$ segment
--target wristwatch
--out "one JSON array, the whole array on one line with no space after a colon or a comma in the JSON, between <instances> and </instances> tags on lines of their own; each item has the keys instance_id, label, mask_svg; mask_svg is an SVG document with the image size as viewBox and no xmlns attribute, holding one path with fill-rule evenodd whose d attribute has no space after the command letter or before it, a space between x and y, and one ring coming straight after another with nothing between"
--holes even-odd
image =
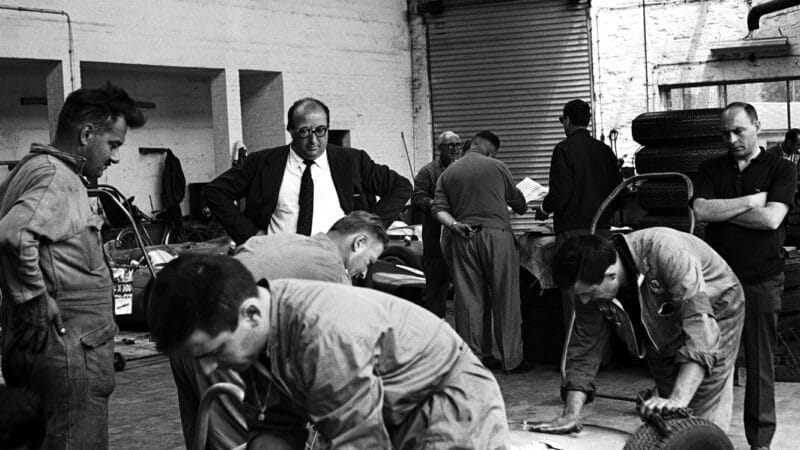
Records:
<instances>
[{"instance_id":1,"label":"wristwatch","mask_svg":"<svg viewBox=\"0 0 800 450\"><path fill-rule=\"evenodd\" d=\"M459 224L459 222L455 220L450 224L449 228L452 229L454 229L457 224Z\"/></svg>"}]
</instances>

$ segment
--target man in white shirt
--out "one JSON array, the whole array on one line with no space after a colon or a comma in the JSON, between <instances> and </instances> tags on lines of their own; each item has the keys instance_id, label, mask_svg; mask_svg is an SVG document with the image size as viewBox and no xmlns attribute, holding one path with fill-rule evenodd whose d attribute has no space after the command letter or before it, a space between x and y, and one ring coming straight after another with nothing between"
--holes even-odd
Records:
<instances>
[{"instance_id":1,"label":"man in white shirt","mask_svg":"<svg viewBox=\"0 0 800 450\"><path fill-rule=\"evenodd\" d=\"M316 99L304 98L295 102L287 113L287 129L292 137L291 144L251 153L244 162L220 175L203 190L204 197L212 212L235 242L240 245L253 235L282 232L297 232L303 234L313 234L326 231L339 218L355 210L366 210L378 215L387 227L394 220L411 195L412 187L409 181L384 165L377 164L362 150L328 144L330 117L328 106ZM235 202L242 198L246 199L245 211L240 211ZM379 201L374 201L375 196L381 197ZM304 175L308 178L304 184Z\"/></svg>"}]
</instances>

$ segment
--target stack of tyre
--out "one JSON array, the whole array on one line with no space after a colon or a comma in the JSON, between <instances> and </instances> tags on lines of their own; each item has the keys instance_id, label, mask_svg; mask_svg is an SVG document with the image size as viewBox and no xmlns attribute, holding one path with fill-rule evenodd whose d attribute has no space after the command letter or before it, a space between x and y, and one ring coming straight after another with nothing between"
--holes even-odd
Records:
<instances>
[{"instance_id":1,"label":"stack of tyre","mask_svg":"<svg viewBox=\"0 0 800 450\"><path fill-rule=\"evenodd\" d=\"M639 115L632 123L632 135L635 140L645 147L636 153L635 165L638 175L663 172L676 172L684 174L693 180L701 163L727 153L721 141L720 115L723 109L700 109L650 112ZM690 222L687 186L682 179L676 177L671 179L647 180L638 186L637 195L639 204L646 212L633 227L642 228L656 226L666 226L688 232ZM695 234L702 236L703 226L699 223L695 228Z\"/></svg>"},{"instance_id":2,"label":"stack of tyre","mask_svg":"<svg viewBox=\"0 0 800 450\"><path fill-rule=\"evenodd\" d=\"M787 252L785 256L784 273L784 290L781 301L781 307L777 327L777 331L779 339L778 346L775 356L775 375L777 381L800 382L800 250L794 249Z\"/></svg>"}]
</instances>

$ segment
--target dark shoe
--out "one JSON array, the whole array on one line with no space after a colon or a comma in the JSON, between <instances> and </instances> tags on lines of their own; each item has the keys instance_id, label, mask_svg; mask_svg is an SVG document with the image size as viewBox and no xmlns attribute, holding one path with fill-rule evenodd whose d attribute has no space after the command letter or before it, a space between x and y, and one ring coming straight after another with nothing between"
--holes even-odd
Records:
<instances>
[{"instance_id":1,"label":"dark shoe","mask_svg":"<svg viewBox=\"0 0 800 450\"><path fill-rule=\"evenodd\" d=\"M512 369L504 370L504 374L519 374L530 371L535 368L535 364L523 360L519 365Z\"/></svg>"},{"instance_id":2,"label":"dark shoe","mask_svg":"<svg viewBox=\"0 0 800 450\"><path fill-rule=\"evenodd\" d=\"M492 356L488 356L490 357L485 357L481 359L482 364L489 370L500 370L502 367L502 362L498 359Z\"/></svg>"}]
</instances>

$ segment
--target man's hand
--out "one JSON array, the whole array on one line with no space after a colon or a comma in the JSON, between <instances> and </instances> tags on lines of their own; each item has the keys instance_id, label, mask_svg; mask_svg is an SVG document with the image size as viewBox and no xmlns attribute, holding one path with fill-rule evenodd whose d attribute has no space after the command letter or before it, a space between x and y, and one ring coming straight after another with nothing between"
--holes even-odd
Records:
<instances>
[{"instance_id":1,"label":"man's hand","mask_svg":"<svg viewBox=\"0 0 800 450\"><path fill-rule=\"evenodd\" d=\"M41 352L45 345L51 323L60 335L64 335L66 331L57 305L54 299L46 293L17 306L14 312L14 322L12 326L20 337L19 342L20 347L28 348L35 353Z\"/></svg>"},{"instance_id":2,"label":"man's hand","mask_svg":"<svg viewBox=\"0 0 800 450\"><path fill-rule=\"evenodd\" d=\"M582 425L578 416L567 415L563 415L548 422L533 422L525 421L523 426L526 431L530 431L554 434L568 434L582 431Z\"/></svg>"},{"instance_id":3,"label":"man's hand","mask_svg":"<svg viewBox=\"0 0 800 450\"><path fill-rule=\"evenodd\" d=\"M534 208L534 216L535 220L545 220L549 217L549 213L548 213L540 206L538 206Z\"/></svg>"},{"instance_id":4,"label":"man's hand","mask_svg":"<svg viewBox=\"0 0 800 450\"><path fill-rule=\"evenodd\" d=\"M663 415L669 412L673 412L688 405L671 398L663 398L655 394L645 401L639 411L642 417L648 420L653 413L657 413Z\"/></svg>"},{"instance_id":5,"label":"man's hand","mask_svg":"<svg viewBox=\"0 0 800 450\"><path fill-rule=\"evenodd\" d=\"M473 238L474 232L470 225L458 222L457 222L452 225L451 230L462 238L464 239L468 239Z\"/></svg>"}]
</instances>

